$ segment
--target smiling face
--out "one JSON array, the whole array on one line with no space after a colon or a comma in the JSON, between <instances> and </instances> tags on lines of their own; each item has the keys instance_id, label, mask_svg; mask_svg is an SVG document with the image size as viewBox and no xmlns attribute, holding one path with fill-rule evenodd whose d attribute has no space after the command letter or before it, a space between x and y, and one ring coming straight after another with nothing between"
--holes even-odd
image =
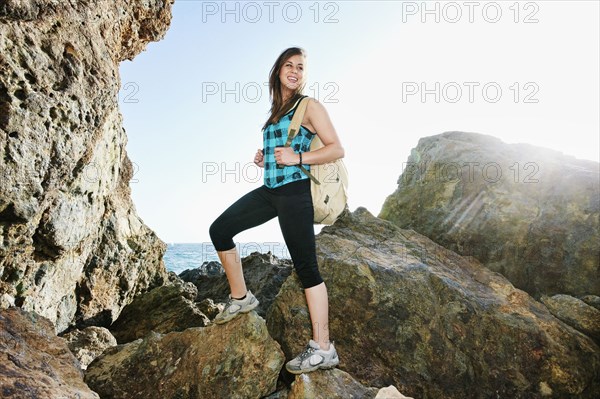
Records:
<instances>
[{"instance_id":1,"label":"smiling face","mask_svg":"<svg viewBox=\"0 0 600 399\"><path fill-rule=\"evenodd\" d=\"M299 54L297 55L293 55L284 62L279 73L279 77L281 84L282 94L285 99L297 89L297 88L303 84L304 80L305 57Z\"/></svg>"}]
</instances>

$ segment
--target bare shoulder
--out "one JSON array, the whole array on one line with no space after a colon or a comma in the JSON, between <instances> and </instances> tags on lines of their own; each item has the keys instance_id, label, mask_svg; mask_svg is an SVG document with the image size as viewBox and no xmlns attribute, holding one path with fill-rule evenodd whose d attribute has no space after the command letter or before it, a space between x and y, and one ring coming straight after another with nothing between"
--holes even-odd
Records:
<instances>
[{"instance_id":1,"label":"bare shoulder","mask_svg":"<svg viewBox=\"0 0 600 399\"><path fill-rule=\"evenodd\" d=\"M306 110L305 115L303 119L302 125L306 126L312 133L316 132L320 121L329 120L327 112L323 104L316 99L312 97L308 97L309 99Z\"/></svg>"},{"instance_id":2,"label":"bare shoulder","mask_svg":"<svg viewBox=\"0 0 600 399\"><path fill-rule=\"evenodd\" d=\"M326 113L326 110L323 104L316 99L312 97L308 97L309 99L307 106L307 113L316 114L322 113Z\"/></svg>"},{"instance_id":3,"label":"bare shoulder","mask_svg":"<svg viewBox=\"0 0 600 399\"><path fill-rule=\"evenodd\" d=\"M312 97L308 103L307 110L303 123L303 125L316 134L324 145L335 144L341 146L339 138L328 113L322 103Z\"/></svg>"}]
</instances>

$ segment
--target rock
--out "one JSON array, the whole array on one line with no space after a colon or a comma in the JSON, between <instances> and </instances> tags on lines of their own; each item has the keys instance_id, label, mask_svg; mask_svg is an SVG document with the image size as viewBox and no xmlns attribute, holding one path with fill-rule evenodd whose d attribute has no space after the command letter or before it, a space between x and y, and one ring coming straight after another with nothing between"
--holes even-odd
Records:
<instances>
[{"instance_id":1,"label":"rock","mask_svg":"<svg viewBox=\"0 0 600 399\"><path fill-rule=\"evenodd\" d=\"M15 298L8 294L4 293L5 294L0 295L0 309L4 309L15 306Z\"/></svg>"},{"instance_id":2,"label":"rock","mask_svg":"<svg viewBox=\"0 0 600 399\"><path fill-rule=\"evenodd\" d=\"M172 271L168 271L167 274L167 281L165 284L165 285L172 284L177 284L181 283L182 279L174 272Z\"/></svg>"},{"instance_id":3,"label":"rock","mask_svg":"<svg viewBox=\"0 0 600 399\"><path fill-rule=\"evenodd\" d=\"M219 308L219 306L215 304L213 300L209 298L208 298L196 303L197 308L212 321L217 315L224 307Z\"/></svg>"},{"instance_id":4,"label":"rock","mask_svg":"<svg viewBox=\"0 0 600 399\"><path fill-rule=\"evenodd\" d=\"M91 326L81 330L75 329L62 335L62 338L66 339L69 349L79 361L81 369L85 370L91 361L102 353L106 349L117 345L117 341L107 328Z\"/></svg>"},{"instance_id":5,"label":"rock","mask_svg":"<svg viewBox=\"0 0 600 399\"><path fill-rule=\"evenodd\" d=\"M261 317L265 316L268 309L271 305L285 279L292 273L293 267L291 259L280 259L270 252L265 254L254 252L241 259L243 272L247 287L259 300L259 305L255 310ZM230 290L228 281L221 263L213 261L209 263L205 262L199 269L186 270L178 275L185 281L192 282L198 289L197 301L201 301L207 298L211 298L216 302L226 302Z\"/></svg>"},{"instance_id":6,"label":"rock","mask_svg":"<svg viewBox=\"0 0 600 399\"><path fill-rule=\"evenodd\" d=\"M288 399L289 391L289 389L285 384L281 383L281 378L278 382L277 391L269 395L262 398L263 399Z\"/></svg>"},{"instance_id":7,"label":"rock","mask_svg":"<svg viewBox=\"0 0 600 399\"><path fill-rule=\"evenodd\" d=\"M80 328L92 325L109 326L134 296L165 283L166 272L162 257L167 247L137 214L131 199L129 182L134 172L126 151L127 140L117 100L120 86L119 63L143 51L149 42L161 40L170 24L172 2L168 0L137 1L129 0L102 1L6 0L0 6L0 173L0 293L15 297L15 305L48 317L60 333L75 325Z\"/></svg>"},{"instance_id":8,"label":"rock","mask_svg":"<svg viewBox=\"0 0 600 399\"><path fill-rule=\"evenodd\" d=\"M597 309L600 310L600 296L592 295L585 295L580 298L582 301L591 306L592 306Z\"/></svg>"},{"instance_id":9,"label":"rock","mask_svg":"<svg viewBox=\"0 0 600 399\"><path fill-rule=\"evenodd\" d=\"M475 257L492 270L501 273L515 285L537 298L542 295L565 294L576 296L600 293L600 193L599 162L577 159L559 152L526 144L507 144L492 136L462 132L446 132L441 134L420 139L404 167L396 191L386 199L379 216L396 224L402 228L413 229L445 247L463 255Z\"/></svg>"},{"instance_id":10,"label":"rock","mask_svg":"<svg viewBox=\"0 0 600 399\"><path fill-rule=\"evenodd\" d=\"M183 281L192 282L196 280L201 277L207 276L212 277L218 277L224 275L224 270L220 262L214 261L205 261L200 267L193 269L189 269L185 270L178 275Z\"/></svg>"},{"instance_id":11,"label":"rock","mask_svg":"<svg viewBox=\"0 0 600 399\"><path fill-rule=\"evenodd\" d=\"M133 301L125 307L117 320L109 328L119 344L129 342L145 336L151 331L166 333L173 331L181 331L191 327L206 326L211 321L196 306L193 301L197 295L197 289L193 284L180 281L178 282L155 288L149 292L138 296Z\"/></svg>"},{"instance_id":12,"label":"rock","mask_svg":"<svg viewBox=\"0 0 600 399\"><path fill-rule=\"evenodd\" d=\"M0 359L0 396L5 399L38 398L64 398L99 399L98 395L90 389L83 381L83 374L79 367L78 361L70 351L65 340L60 337L56 336L54 325L50 320L33 312L28 312L16 307L0 310L0 347L2 355Z\"/></svg>"},{"instance_id":13,"label":"rock","mask_svg":"<svg viewBox=\"0 0 600 399\"><path fill-rule=\"evenodd\" d=\"M380 389L375 397L375 399L412 399L414 398L407 397L401 394L397 389L397 388L392 385Z\"/></svg>"},{"instance_id":14,"label":"rock","mask_svg":"<svg viewBox=\"0 0 600 399\"><path fill-rule=\"evenodd\" d=\"M597 309L587 304L581 300L568 295L555 295L551 297L543 296L541 300L548 308L553 315L570 326L594 339L600 345L600 310Z\"/></svg>"},{"instance_id":15,"label":"rock","mask_svg":"<svg viewBox=\"0 0 600 399\"><path fill-rule=\"evenodd\" d=\"M101 397L114 399L137 398L155 399L172 398L184 399L199 398L260 398L275 391L277 379L284 360L278 343L269 336L264 320L253 311L239 316L226 324L189 328L183 331L164 334L152 332L144 338L108 349L90 364L85 375L85 380Z\"/></svg>"},{"instance_id":16,"label":"rock","mask_svg":"<svg viewBox=\"0 0 600 399\"><path fill-rule=\"evenodd\" d=\"M363 386L360 382L356 381L351 375L344 371L335 368L330 370L325 370L297 375L292 385L287 399L371 399L376 396L378 389Z\"/></svg>"},{"instance_id":17,"label":"rock","mask_svg":"<svg viewBox=\"0 0 600 399\"><path fill-rule=\"evenodd\" d=\"M328 289L330 339L334 341L340 358L339 368L349 373L365 386L395 386L406 395L418 398L464 398L467 393L471 397L563 397L596 398L600 390L600 348L589 338L577 332L552 316L546 307L512 285L500 274L490 271L474 258L460 256L412 230L404 230L387 221L374 217L365 208L357 208L354 212L323 228L317 237L317 254L321 273ZM279 342L288 360L298 353L313 334L305 294L295 273L283 285L267 316L267 325L271 336Z\"/></svg>"}]
</instances>

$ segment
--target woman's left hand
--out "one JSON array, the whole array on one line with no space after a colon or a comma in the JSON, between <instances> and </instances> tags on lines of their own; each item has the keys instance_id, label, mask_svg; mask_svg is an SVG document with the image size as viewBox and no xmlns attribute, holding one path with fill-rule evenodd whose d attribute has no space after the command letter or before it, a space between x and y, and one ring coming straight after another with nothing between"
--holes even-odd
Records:
<instances>
[{"instance_id":1,"label":"woman's left hand","mask_svg":"<svg viewBox=\"0 0 600 399\"><path fill-rule=\"evenodd\" d=\"M275 159L277 164L290 165L294 165L298 164L299 160L299 155L293 151L293 149L289 147L277 147L274 149L275 153Z\"/></svg>"}]
</instances>

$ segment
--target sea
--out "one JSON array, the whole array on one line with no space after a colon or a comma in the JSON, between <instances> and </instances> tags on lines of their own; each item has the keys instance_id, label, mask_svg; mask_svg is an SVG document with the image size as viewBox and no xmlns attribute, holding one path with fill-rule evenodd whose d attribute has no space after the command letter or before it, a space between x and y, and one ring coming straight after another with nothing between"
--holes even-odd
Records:
<instances>
[{"instance_id":1,"label":"sea","mask_svg":"<svg viewBox=\"0 0 600 399\"><path fill-rule=\"evenodd\" d=\"M211 261L219 261L218 255L212 243L207 242L201 243L167 243L167 249L163 258L167 271L172 271L178 274L188 269L194 269L200 267L203 263ZM281 242L250 242L248 243L235 243L241 258L243 258L254 252L266 253L270 252L278 258L291 259L285 243Z\"/></svg>"}]
</instances>

